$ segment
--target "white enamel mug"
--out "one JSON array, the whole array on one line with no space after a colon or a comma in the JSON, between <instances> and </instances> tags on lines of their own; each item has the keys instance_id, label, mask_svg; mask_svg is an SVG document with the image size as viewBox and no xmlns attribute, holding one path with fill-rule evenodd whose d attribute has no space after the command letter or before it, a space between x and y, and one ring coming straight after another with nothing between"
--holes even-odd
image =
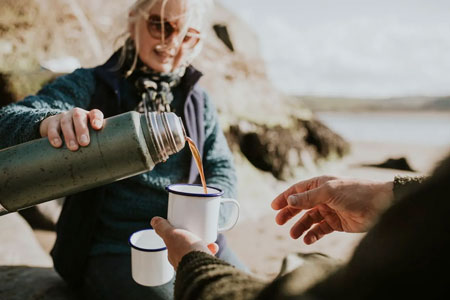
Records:
<instances>
[{"instance_id":1,"label":"white enamel mug","mask_svg":"<svg viewBox=\"0 0 450 300\"><path fill-rule=\"evenodd\" d=\"M169 194L168 205L168 220L174 227L185 229L193 233L199 237L204 241L208 243L212 243L216 241L218 232L228 231L234 227L238 220L239 216L239 204L236 200L227 198L222 198L223 192L221 189L209 186L207 188L207 194L204 193L202 185L194 184L173 184L165 187ZM234 207L234 212L230 218L223 224L219 224L219 215L221 207L229 204Z\"/></svg>"},{"instance_id":2,"label":"white enamel mug","mask_svg":"<svg viewBox=\"0 0 450 300\"><path fill-rule=\"evenodd\" d=\"M168 259L168 251L163 241L156 233L153 229L147 229L134 232L129 239L129 243L131 247L131 258L132 278L139 284L146 286L158 286L169 282L174 277L174 270Z\"/></svg>"}]
</instances>

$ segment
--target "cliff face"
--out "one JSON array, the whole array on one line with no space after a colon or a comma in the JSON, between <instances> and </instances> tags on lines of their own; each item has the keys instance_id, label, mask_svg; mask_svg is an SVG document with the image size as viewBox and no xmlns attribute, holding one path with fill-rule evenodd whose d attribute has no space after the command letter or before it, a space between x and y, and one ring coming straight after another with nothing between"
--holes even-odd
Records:
<instances>
[{"instance_id":1,"label":"cliff face","mask_svg":"<svg viewBox=\"0 0 450 300\"><path fill-rule=\"evenodd\" d=\"M304 157L311 157L313 161L326 157L333 153L341 155L346 152L348 146L342 139L315 120L310 110L301 106L300 102L290 98L276 89L268 78L260 52L258 39L246 23L235 16L225 8L217 4L211 15L203 51L193 64L206 75L200 81L216 104L222 126L234 151L242 153L253 165L262 170L271 172L276 177L282 179L292 173L291 169L304 165ZM41 70L38 62L66 56L75 56L84 67L95 66L105 61L123 42L120 37L126 27L126 9L135 1L131 0L112 1L64 0L33 1L29 0L3 0L0 15L0 74L0 81L3 82L0 94L3 103L20 99L29 94L35 92L46 82L59 74L50 74Z\"/></svg>"}]
</instances>

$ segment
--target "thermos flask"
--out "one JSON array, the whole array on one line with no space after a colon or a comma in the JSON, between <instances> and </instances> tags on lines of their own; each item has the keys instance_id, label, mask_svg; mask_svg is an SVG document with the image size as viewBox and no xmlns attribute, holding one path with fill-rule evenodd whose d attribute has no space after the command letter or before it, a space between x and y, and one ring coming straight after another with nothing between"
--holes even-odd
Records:
<instances>
[{"instance_id":1,"label":"thermos flask","mask_svg":"<svg viewBox=\"0 0 450 300\"><path fill-rule=\"evenodd\" d=\"M146 172L152 169L158 163L167 160L169 156L181 150L185 144L186 136L182 120L173 113L158 113L152 112L143 114L133 111L105 119L103 128L97 131L90 128L90 144L86 147L81 147L76 151L70 151L64 146L60 148L53 148L46 137L24 143L0 150L0 215L2 215L32 206L47 201L59 198Z\"/></svg>"}]
</instances>

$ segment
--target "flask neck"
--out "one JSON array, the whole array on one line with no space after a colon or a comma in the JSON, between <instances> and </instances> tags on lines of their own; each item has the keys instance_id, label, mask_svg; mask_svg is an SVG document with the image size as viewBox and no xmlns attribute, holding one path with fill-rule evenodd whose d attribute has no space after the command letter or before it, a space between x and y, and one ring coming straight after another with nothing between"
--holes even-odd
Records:
<instances>
[{"instance_id":1,"label":"flask neck","mask_svg":"<svg viewBox=\"0 0 450 300\"><path fill-rule=\"evenodd\" d=\"M144 133L150 154L154 163L164 162L173 154L178 152L185 147L186 133L181 118L171 112L164 112L158 113L154 112L150 112L145 114L143 114L141 118L141 123L143 123ZM148 134L145 134L146 130Z\"/></svg>"}]
</instances>

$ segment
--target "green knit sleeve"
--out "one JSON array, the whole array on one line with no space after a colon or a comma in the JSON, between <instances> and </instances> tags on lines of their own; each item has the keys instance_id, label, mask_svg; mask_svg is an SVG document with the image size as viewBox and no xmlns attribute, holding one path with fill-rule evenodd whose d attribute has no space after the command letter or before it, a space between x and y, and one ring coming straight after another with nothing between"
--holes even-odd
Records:
<instances>
[{"instance_id":1,"label":"green knit sleeve","mask_svg":"<svg viewBox=\"0 0 450 300\"><path fill-rule=\"evenodd\" d=\"M87 108L96 86L95 78L92 69L78 69L72 73L58 78L51 83L42 88L36 95L32 95L27 97L21 101L11 104L0 109L0 149L34 139L39 138L39 126L41 121L49 116L61 113L75 107Z\"/></svg>"},{"instance_id":2,"label":"green knit sleeve","mask_svg":"<svg viewBox=\"0 0 450 300\"><path fill-rule=\"evenodd\" d=\"M266 284L264 282L238 270L229 264L223 261L203 252L195 251L189 253L183 257L178 267L175 284L175 300L225 300L232 299L237 300L254 299Z\"/></svg>"},{"instance_id":3,"label":"green knit sleeve","mask_svg":"<svg viewBox=\"0 0 450 300\"><path fill-rule=\"evenodd\" d=\"M421 183L427 178L424 176L418 176L414 177L410 176L395 176L394 181L394 186L393 190L394 196L394 202L396 202L400 199L407 193L413 189L421 185Z\"/></svg>"}]
</instances>

